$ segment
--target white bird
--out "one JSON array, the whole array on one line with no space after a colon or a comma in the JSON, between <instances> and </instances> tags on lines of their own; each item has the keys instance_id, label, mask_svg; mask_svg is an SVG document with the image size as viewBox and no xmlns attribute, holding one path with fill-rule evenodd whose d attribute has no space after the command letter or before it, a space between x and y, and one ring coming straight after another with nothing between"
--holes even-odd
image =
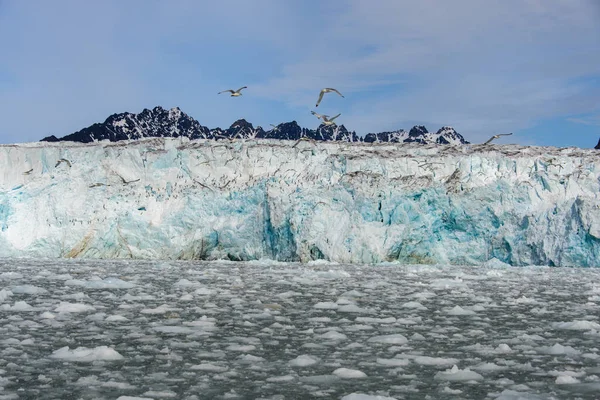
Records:
<instances>
[{"instance_id":1,"label":"white bird","mask_svg":"<svg viewBox=\"0 0 600 400\"><path fill-rule=\"evenodd\" d=\"M500 134L494 135L488 140L482 145L486 145L492 142L493 140L497 139L501 136L509 136L513 134L514 133L509 133L507 134Z\"/></svg>"},{"instance_id":2,"label":"white bird","mask_svg":"<svg viewBox=\"0 0 600 400\"><path fill-rule=\"evenodd\" d=\"M334 121L335 119L341 115L342 114L337 114L337 115L331 118L328 118L330 117L324 115L322 116L323 124L327 126L336 125L336 124Z\"/></svg>"},{"instance_id":3,"label":"white bird","mask_svg":"<svg viewBox=\"0 0 600 400\"><path fill-rule=\"evenodd\" d=\"M226 92L230 92L232 94L229 96L233 97L237 97L242 95L240 91L248 87L246 86L244 86L236 90L235 91L230 89L219 92L218 94L221 94Z\"/></svg>"},{"instance_id":4,"label":"white bird","mask_svg":"<svg viewBox=\"0 0 600 400\"><path fill-rule=\"evenodd\" d=\"M55 165L55 168L63 162L64 162L70 167L72 166L70 161L66 159L62 158L60 159L59 159Z\"/></svg>"},{"instance_id":5,"label":"white bird","mask_svg":"<svg viewBox=\"0 0 600 400\"><path fill-rule=\"evenodd\" d=\"M326 115L319 114L313 111L310 112L318 118L318 119L327 118L330 116Z\"/></svg>"},{"instance_id":6,"label":"white bird","mask_svg":"<svg viewBox=\"0 0 600 400\"><path fill-rule=\"evenodd\" d=\"M337 90L333 88L325 88L320 91L320 92L318 100L316 104L316 107L318 107L325 93L327 93L334 92L338 94L342 97L344 98L344 96Z\"/></svg>"}]
</instances>

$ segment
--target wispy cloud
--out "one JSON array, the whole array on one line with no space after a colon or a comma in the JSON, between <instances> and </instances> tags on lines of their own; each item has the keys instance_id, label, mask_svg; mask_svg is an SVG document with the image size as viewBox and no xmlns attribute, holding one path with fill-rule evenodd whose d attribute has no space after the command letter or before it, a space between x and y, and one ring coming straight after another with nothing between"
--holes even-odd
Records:
<instances>
[{"instance_id":1,"label":"wispy cloud","mask_svg":"<svg viewBox=\"0 0 600 400\"><path fill-rule=\"evenodd\" d=\"M567 118L567 120L572 122L575 123L594 126L600 126L600 114L596 115L592 115L588 116L576 117Z\"/></svg>"}]
</instances>

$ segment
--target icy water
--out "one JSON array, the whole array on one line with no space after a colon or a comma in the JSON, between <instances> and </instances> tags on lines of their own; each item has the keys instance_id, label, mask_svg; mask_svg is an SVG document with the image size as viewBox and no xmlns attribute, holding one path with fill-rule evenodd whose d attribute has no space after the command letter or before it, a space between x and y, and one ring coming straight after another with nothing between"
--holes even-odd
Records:
<instances>
[{"instance_id":1,"label":"icy water","mask_svg":"<svg viewBox=\"0 0 600 400\"><path fill-rule=\"evenodd\" d=\"M370 265L364 266L251 263L134 262L120 261L4 260L0 261L0 399L301 399L316 398L349 399L595 399L600 397L600 270L588 269Z\"/></svg>"}]
</instances>

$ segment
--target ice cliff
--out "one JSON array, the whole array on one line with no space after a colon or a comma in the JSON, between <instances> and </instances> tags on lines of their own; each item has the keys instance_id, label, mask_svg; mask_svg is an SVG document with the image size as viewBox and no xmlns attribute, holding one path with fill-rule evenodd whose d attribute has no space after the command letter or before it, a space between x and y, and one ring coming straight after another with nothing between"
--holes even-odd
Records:
<instances>
[{"instance_id":1,"label":"ice cliff","mask_svg":"<svg viewBox=\"0 0 600 400\"><path fill-rule=\"evenodd\" d=\"M515 265L600 266L600 167L597 150L509 146L396 144L392 143L357 143L262 140L223 141L158 138L135 141L82 143L39 143L0 146L0 256L198 259L228 258L236 261L265 258L286 261L306 261L318 259L355 263L375 263L379 262L477 264L493 258Z\"/></svg>"}]
</instances>

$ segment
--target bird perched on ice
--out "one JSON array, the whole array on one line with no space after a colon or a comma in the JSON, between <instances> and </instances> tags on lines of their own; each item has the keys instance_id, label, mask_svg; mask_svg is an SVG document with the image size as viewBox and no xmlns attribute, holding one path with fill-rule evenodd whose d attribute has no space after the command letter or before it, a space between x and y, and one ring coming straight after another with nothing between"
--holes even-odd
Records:
<instances>
[{"instance_id":1,"label":"bird perched on ice","mask_svg":"<svg viewBox=\"0 0 600 400\"><path fill-rule=\"evenodd\" d=\"M333 88L325 88L320 91L320 92L318 100L316 104L316 107L318 107L325 93L335 92L343 98L345 97L337 90Z\"/></svg>"},{"instance_id":2,"label":"bird perched on ice","mask_svg":"<svg viewBox=\"0 0 600 400\"><path fill-rule=\"evenodd\" d=\"M509 136L513 134L514 133L509 133L507 134L500 134L494 135L488 140L482 145L486 145L492 142L493 140L497 139L501 136Z\"/></svg>"},{"instance_id":3,"label":"bird perched on ice","mask_svg":"<svg viewBox=\"0 0 600 400\"><path fill-rule=\"evenodd\" d=\"M323 124L327 126L336 125L336 124L334 121L335 119L341 115L342 114L337 114L337 115L331 118L328 118L330 117L324 115L322 116Z\"/></svg>"},{"instance_id":4,"label":"bird perched on ice","mask_svg":"<svg viewBox=\"0 0 600 400\"><path fill-rule=\"evenodd\" d=\"M233 97L237 97L242 95L240 91L248 87L246 86L244 86L236 90L235 91L230 89L219 92L218 94L221 94L226 92L230 92L232 94L229 96Z\"/></svg>"}]
</instances>

